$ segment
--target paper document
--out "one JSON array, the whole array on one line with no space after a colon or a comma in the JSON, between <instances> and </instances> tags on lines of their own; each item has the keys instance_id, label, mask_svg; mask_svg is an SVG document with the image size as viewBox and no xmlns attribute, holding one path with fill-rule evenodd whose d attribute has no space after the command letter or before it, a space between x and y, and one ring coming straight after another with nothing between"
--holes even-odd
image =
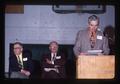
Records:
<instances>
[{"instance_id":1,"label":"paper document","mask_svg":"<svg viewBox=\"0 0 120 84\"><path fill-rule=\"evenodd\" d=\"M45 71L48 72L52 70L58 73L59 73L58 69L56 68L44 68Z\"/></svg>"},{"instance_id":2,"label":"paper document","mask_svg":"<svg viewBox=\"0 0 120 84\"><path fill-rule=\"evenodd\" d=\"M88 50L88 54L91 55L97 55L98 53L102 53L102 50Z\"/></svg>"}]
</instances>

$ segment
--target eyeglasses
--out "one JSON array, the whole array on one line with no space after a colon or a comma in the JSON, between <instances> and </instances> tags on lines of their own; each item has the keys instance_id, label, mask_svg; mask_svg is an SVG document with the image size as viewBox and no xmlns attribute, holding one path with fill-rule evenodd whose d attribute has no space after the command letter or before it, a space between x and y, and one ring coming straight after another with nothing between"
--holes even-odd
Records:
<instances>
[{"instance_id":1,"label":"eyeglasses","mask_svg":"<svg viewBox=\"0 0 120 84\"><path fill-rule=\"evenodd\" d=\"M15 47L17 48L13 48L16 49L21 49L21 47Z\"/></svg>"}]
</instances>

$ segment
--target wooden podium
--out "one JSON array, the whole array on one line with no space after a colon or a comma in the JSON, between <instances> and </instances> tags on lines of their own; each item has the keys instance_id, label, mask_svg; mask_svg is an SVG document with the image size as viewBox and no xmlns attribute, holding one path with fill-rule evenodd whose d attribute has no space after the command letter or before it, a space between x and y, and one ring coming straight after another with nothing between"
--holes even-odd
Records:
<instances>
[{"instance_id":1,"label":"wooden podium","mask_svg":"<svg viewBox=\"0 0 120 84\"><path fill-rule=\"evenodd\" d=\"M93 56L92 55L90 56L81 55L79 56L78 57L76 61L76 78L79 79L113 79L115 75L115 56L113 55L107 55Z\"/></svg>"}]
</instances>

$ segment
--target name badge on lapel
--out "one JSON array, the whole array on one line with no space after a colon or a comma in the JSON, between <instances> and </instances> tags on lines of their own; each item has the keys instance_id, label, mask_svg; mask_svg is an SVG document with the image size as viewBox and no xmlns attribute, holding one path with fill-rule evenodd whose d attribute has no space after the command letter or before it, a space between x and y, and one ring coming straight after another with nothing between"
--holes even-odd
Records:
<instances>
[{"instance_id":1,"label":"name badge on lapel","mask_svg":"<svg viewBox=\"0 0 120 84\"><path fill-rule=\"evenodd\" d=\"M102 36L97 35L97 39L102 40Z\"/></svg>"},{"instance_id":2,"label":"name badge on lapel","mask_svg":"<svg viewBox=\"0 0 120 84\"><path fill-rule=\"evenodd\" d=\"M24 60L22 61L27 61L28 60L27 57L22 59Z\"/></svg>"},{"instance_id":3,"label":"name badge on lapel","mask_svg":"<svg viewBox=\"0 0 120 84\"><path fill-rule=\"evenodd\" d=\"M61 59L61 56L56 56L56 59Z\"/></svg>"}]
</instances>

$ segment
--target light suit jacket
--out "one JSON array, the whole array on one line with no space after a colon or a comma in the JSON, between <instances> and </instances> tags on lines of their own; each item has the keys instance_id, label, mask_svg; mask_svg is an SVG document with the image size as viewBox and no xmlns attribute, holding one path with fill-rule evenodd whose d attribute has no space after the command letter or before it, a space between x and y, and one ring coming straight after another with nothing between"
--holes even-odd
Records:
<instances>
[{"instance_id":1,"label":"light suit jacket","mask_svg":"<svg viewBox=\"0 0 120 84\"><path fill-rule=\"evenodd\" d=\"M88 30L80 30L77 34L77 35L75 43L73 50L75 55L77 56L81 53L87 53L88 50L91 50L90 42L89 33L88 35ZM97 35L95 47L92 49L99 49L103 51L102 53L106 55L107 54L109 54L109 52L108 39L105 37L104 37L102 32L101 31L97 31Z\"/></svg>"}]
</instances>

